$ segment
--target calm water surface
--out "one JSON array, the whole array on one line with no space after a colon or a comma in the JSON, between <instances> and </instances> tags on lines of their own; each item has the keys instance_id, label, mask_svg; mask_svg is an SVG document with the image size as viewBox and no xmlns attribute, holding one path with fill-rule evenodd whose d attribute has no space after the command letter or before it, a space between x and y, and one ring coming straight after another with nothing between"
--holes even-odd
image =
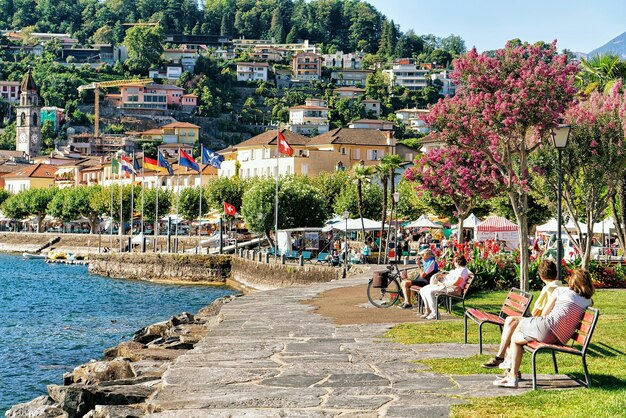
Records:
<instances>
[{"instance_id":1,"label":"calm water surface","mask_svg":"<svg viewBox=\"0 0 626 418\"><path fill-rule=\"evenodd\" d=\"M20 257L0 254L0 417L13 404L26 401L46 393L46 384L62 384L62 374L87 361L101 358L103 350L131 337L134 332L146 325L164 320L183 311L194 312L221 296L234 293L231 289L222 287L166 285L113 279L88 274L86 266L76 266L47 264L40 260L24 260Z\"/></svg>"}]
</instances>

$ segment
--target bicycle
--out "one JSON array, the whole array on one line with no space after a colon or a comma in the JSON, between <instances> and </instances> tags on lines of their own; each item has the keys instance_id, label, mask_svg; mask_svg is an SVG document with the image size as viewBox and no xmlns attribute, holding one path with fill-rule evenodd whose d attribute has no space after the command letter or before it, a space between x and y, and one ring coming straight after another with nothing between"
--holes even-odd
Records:
<instances>
[{"instance_id":1,"label":"bicycle","mask_svg":"<svg viewBox=\"0 0 626 418\"><path fill-rule=\"evenodd\" d=\"M370 303L379 308L386 308L394 305L399 299L402 293L400 285L402 280L401 273L396 264L387 266L389 276L385 287L373 287L374 283L373 282L374 278L372 277L369 281L367 289L367 295ZM394 269L395 266L395 273L392 273Z\"/></svg>"}]
</instances>

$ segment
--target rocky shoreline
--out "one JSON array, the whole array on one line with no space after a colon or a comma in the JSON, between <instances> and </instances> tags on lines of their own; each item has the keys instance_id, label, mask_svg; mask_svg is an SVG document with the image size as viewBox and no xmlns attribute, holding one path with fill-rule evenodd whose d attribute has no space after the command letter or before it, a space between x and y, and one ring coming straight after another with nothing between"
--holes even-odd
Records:
<instances>
[{"instance_id":1,"label":"rocky shoreline","mask_svg":"<svg viewBox=\"0 0 626 418\"><path fill-rule=\"evenodd\" d=\"M208 306L198 311L195 315L184 312L165 321L150 325L137 331L131 340L104 350L104 360L93 360L77 367L70 373L63 374L63 385L47 385L48 395L42 395L29 402L15 405L4 415L8 418L63 418L86 417L91 418L140 417L146 414L145 401L161 386L163 373L181 355L192 349L196 343L203 339L214 326L221 322L221 307L237 296L228 296L216 300Z\"/></svg>"}]
</instances>

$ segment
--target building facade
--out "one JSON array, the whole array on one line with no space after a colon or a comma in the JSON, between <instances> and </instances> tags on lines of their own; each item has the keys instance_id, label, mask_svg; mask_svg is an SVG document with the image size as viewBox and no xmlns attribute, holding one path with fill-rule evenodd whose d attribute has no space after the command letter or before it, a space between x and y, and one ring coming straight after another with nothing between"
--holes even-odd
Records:
<instances>
[{"instance_id":1,"label":"building facade","mask_svg":"<svg viewBox=\"0 0 626 418\"><path fill-rule=\"evenodd\" d=\"M11 103L18 103L20 95L20 82L8 81L0 81L0 98L4 101Z\"/></svg>"},{"instance_id":2,"label":"building facade","mask_svg":"<svg viewBox=\"0 0 626 418\"><path fill-rule=\"evenodd\" d=\"M292 75L295 80L302 81L313 81L321 79L322 59L319 55L312 53L299 53L294 55L292 61Z\"/></svg>"},{"instance_id":3,"label":"building facade","mask_svg":"<svg viewBox=\"0 0 626 418\"><path fill-rule=\"evenodd\" d=\"M305 135L325 133L329 131L329 124L328 115L329 109L326 105L325 101L321 99L307 99L304 105L295 106L289 109L289 122L288 129L293 132Z\"/></svg>"},{"instance_id":4,"label":"building facade","mask_svg":"<svg viewBox=\"0 0 626 418\"><path fill-rule=\"evenodd\" d=\"M257 62L238 62L237 65L237 81L268 81L268 70L269 66L267 63Z\"/></svg>"}]
</instances>

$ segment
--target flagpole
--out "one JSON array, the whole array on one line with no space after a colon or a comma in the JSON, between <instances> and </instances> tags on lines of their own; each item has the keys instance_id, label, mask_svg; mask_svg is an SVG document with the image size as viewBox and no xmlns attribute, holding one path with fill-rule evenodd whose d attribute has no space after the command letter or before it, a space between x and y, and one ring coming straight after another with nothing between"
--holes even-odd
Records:
<instances>
[{"instance_id":1,"label":"flagpole","mask_svg":"<svg viewBox=\"0 0 626 418\"><path fill-rule=\"evenodd\" d=\"M176 253L178 253L178 226L180 222L179 214L180 196L180 175L181 167L180 163L181 159L181 149L179 145L178 150L178 167L177 178L177 201L176 216L175 233Z\"/></svg>"},{"instance_id":2,"label":"flagpole","mask_svg":"<svg viewBox=\"0 0 626 418\"><path fill-rule=\"evenodd\" d=\"M159 191L160 187L159 172L159 162L160 152L157 148L157 156L156 179L156 205L155 210L154 233L154 251L157 252L157 244L159 232L159 221L158 223L159 217L158 215L159 211Z\"/></svg>"},{"instance_id":3,"label":"flagpole","mask_svg":"<svg viewBox=\"0 0 626 418\"><path fill-rule=\"evenodd\" d=\"M141 176L142 180L141 187L142 185L141 194L141 232L144 240L145 240L144 219L144 191L145 187L144 183L145 177L145 173L144 169L145 163L145 151L143 151L143 158L141 170ZM145 252L145 245L142 244L142 248L143 248ZM143 145L142 148L143 150Z\"/></svg>"},{"instance_id":4,"label":"flagpole","mask_svg":"<svg viewBox=\"0 0 626 418\"><path fill-rule=\"evenodd\" d=\"M121 172L121 165L118 169L118 175L120 194L120 213L119 211L120 217L119 237L120 243L119 241L120 247L120 253L122 252L123 248L124 225L123 220L123 187L121 175L120 170Z\"/></svg>"},{"instance_id":5,"label":"flagpole","mask_svg":"<svg viewBox=\"0 0 626 418\"><path fill-rule=\"evenodd\" d=\"M280 131L280 120L277 123L276 148L276 177L275 200L275 240L274 245L275 263L279 262L278 261L278 208L279 200L278 196L279 188L279 139L278 135Z\"/></svg>"},{"instance_id":6,"label":"flagpole","mask_svg":"<svg viewBox=\"0 0 626 418\"><path fill-rule=\"evenodd\" d=\"M203 150L203 146L201 143L200 154L199 176L200 178L200 188L199 197L200 195L199 204L199 216L198 220L199 224L198 231L198 248L200 255L202 252L201 242L202 216L202 201L203 195L202 180L203 170L202 166L204 162Z\"/></svg>"},{"instance_id":7,"label":"flagpole","mask_svg":"<svg viewBox=\"0 0 626 418\"><path fill-rule=\"evenodd\" d=\"M109 179L110 195L110 220L109 218L110 224L110 242L109 251L112 251L113 243L113 186L112 177L113 163L111 160L111 166Z\"/></svg>"},{"instance_id":8,"label":"flagpole","mask_svg":"<svg viewBox=\"0 0 626 418\"><path fill-rule=\"evenodd\" d=\"M133 234L133 229L134 211L134 188L136 176L135 170L134 167L135 155L133 152L133 160L132 162L133 166L133 170L131 176L131 197L130 218L130 227L131 237Z\"/></svg>"}]
</instances>

